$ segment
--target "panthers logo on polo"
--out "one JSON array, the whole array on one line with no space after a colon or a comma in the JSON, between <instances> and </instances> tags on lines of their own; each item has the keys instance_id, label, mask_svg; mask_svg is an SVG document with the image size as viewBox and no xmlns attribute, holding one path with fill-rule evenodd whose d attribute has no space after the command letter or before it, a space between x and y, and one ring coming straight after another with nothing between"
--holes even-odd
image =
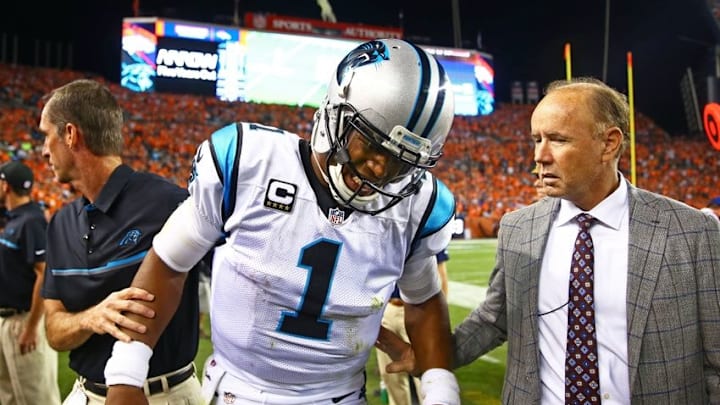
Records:
<instances>
[{"instance_id":1,"label":"panthers logo on polo","mask_svg":"<svg viewBox=\"0 0 720 405\"><path fill-rule=\"evenodd\" d=\"M132 245L137 245L142 233L137 229L133 229L128 231L119 243L119 247L124 247Z\"/></svg>"}]
</instances>

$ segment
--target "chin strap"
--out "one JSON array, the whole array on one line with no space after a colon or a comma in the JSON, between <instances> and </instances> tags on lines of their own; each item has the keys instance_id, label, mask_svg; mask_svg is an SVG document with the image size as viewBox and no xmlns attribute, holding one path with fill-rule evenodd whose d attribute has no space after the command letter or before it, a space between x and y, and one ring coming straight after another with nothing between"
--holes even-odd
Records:
<instances>
[{"instance_id":1,"label":"chin strap","mask_svg":"<svg viewBox=\"0 0 720 405\"><path fill-rule=\"evenodd\" d=\"M319 169L322 178L327 185L334 200L340 204L352 208L361 208L373 201L379 196L378 192L367 196L357 196L353 197L354 192L347 186L343 178L342 171L342 164L329 165L329 174L323 169L323 165L319 162L316 151L311 150L312 159ZM346 150L344 153L338 153L341 157L345 156L345 161L348 161Z\"/></svg>"},{"instance_id":2,"label":"chin strap","mask_svg":"<svg viewBox=\"0 0 720 405\"><path fill-rule=\"evenodd\" d=\"M329 165L330 176L334 182L333 183L343 201L347 201L355 206L362 207L377 199L379 193L375 192L368 195L354 195L355 191L351 190L346 184L343 177L341 164Z\"/></svg>"}]
</instances>

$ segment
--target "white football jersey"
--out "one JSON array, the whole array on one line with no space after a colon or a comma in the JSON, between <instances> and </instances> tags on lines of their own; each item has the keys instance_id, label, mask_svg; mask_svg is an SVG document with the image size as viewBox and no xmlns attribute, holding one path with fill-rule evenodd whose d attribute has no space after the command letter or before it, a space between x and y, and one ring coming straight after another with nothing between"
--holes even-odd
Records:
<instances>
[{"instance_id":1,"label":"white football jersey","mask_svg":"<svg viewBox=\"0 0 720 405\"><path fill-rule=\"evenodd\" d=\"M451 237L450 221L454 213L454 200L448 189L428 172L418 192L378 215L321 208L317 193L317 180L312 173L307 144L296 135L274 128L248 123L238 123L220 129L198 148L188 189L196 210L194 221L207 221L225 234L225 243L217 248L213 266L211 315L215 353L232 375L251 376L279 386L322 387L360 375L379 331L383 310L397 282L404 300L415 303L423 302L440 291L433 255L446 247Z\"/></svg>"}]
</instances>

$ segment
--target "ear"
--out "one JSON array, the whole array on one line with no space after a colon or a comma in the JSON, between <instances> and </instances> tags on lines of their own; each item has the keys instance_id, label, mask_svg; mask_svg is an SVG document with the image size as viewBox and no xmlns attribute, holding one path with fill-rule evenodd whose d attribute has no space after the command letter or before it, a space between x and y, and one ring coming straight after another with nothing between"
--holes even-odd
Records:
<instances>
[{"instance_id":1,"label":"ear","mask_svg":"<svg viewBox=\"0 0 720 405\"><path fill-rule=\"evenodd\" d=\"M606 130L603 134L603 141L604 145L603 150L603 156L602 154L603 161L611 161L615 159L619 159L622 146L623 138L623 134L621 130L617 127L611 127Z\"/></svg>"},{"instance_id":2,"label":"ear","mask_svg":"<svg viewBox=\"0 0 720 405\"><path fill-rule=\"evenodd\" d=\"M65 126L65 137L64 141L68 149L72 149L78 144L79 140L79 130L77 126L72 123L67 123Z\"/></svg>"}]
</instances>

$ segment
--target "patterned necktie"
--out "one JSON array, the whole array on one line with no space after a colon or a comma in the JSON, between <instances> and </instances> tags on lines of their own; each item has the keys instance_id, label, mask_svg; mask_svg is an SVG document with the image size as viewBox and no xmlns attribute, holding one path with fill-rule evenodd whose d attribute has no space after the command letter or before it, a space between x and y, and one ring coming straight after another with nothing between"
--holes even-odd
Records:
<instances>
[{"instance_id":1,"label":"patterned necktie","mask_svg":"<svg viewBox=\"0 0 720 405\"><path fill-rule=\"evenodd\" d=\"M595 321L593 286L594 248L589 229L595 223L596 219L585 213L579 215L575 218L581 227L575 242L572 260L569 288L568 321L565 373L565 404L600 404L598 361Z\"/></svg>"}]
</instances>

